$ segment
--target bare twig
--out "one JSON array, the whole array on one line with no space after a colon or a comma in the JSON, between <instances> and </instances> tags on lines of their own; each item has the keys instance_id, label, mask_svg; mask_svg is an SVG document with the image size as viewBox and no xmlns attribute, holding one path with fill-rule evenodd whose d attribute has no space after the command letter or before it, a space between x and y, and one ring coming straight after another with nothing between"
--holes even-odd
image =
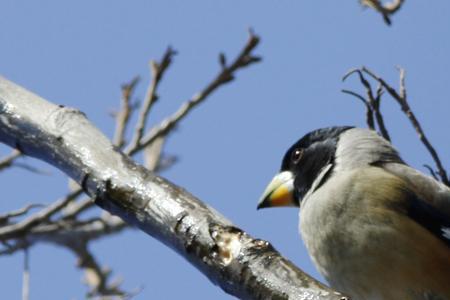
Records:
<instances>
[{"instance_id":1,"label":"bare twig","mask_svg":"<svg viewBox=\"0 0 450 300\"><path fill-rule=\"evenodd\" d=\"M436 174L435 170L430 166L426 164L422 165L428 170L430 174L435 180L439 180L439 179Z\"/></svg>"},{"instance_id":2,"label":"bare twig","mask_svg":"<svg viewBox=\"0 0 450 300\"><path fill-rule=\"evenodd\" d=\"M131 99L132 101L132 96L136 86L140 79L138 75L137 77L133 78L130 82L122 85L121 109L116 116L116 128L114 138L113 140L115 145L120 148L124 146L125 140L125 133L132 110Z\"/></svg>"},{"instance_id":3,"label":"bare twig","mask_svg":"<svg viewBox=\"0 0 450 300\"><path fill-rule=\"evenodd\" d=\"M357 93L349 90L344 89L340 90L344 93L351 95L362 101L366 108L366 122L368 126L369 129L375 130L373 111L373 110L370 104L364 97Z\"/></svg>"},{"instance_id":4,"label":"bare twig","mask_svg":"<svg viewBox=\"0 0 450 300\"><path fill-rule=\"evenodd\" d=\"M68 206L62 211L63 217L63 219L74 219L87 210L95 206L94 200L89 197L86 197L76 202L72 203Z\"/></svg>"},{"instance_id":5,"label":"bare twig","mask_svg":"<svg viewBox=\"0 0 450 300\"><path fill-rule=\"evenodd\" d=\"M81 247L72 247L71 250L77 255L78 259L78 267L84 269L85 274L84 279L85 283L90 287L90 291L87 293L87 297L89 298L100 295L103 296L122 296L126 294L125 292L120 289L120 282L112 283L109 282L109 278L112 272L109 269L101 267L93 255L88 248L87 243Z\"/></svg>"},{"instance_id":6,"label":"bare twig","mask_svg":"<svg viewBox=\"0 0 450 300\"><path fill-rule=\"evenodd\" d=\"M125 153L132 155L153 142L159 137L165 135L175 127L177 123L187 116L190 111L205 100L207 97L221 86L233 80L235 71L248 66L261 60L261 58L252 55L252 52L259 43L260 38L250 30L249 38L246 44L232 64L228 66L224 65L226 60L222 58L221 70L217 76L200 92L195 95L189 100L186 102L171 116L162 121L159 126L153 127L148 134L141 139L138 144L131 144L131 146L126 148Z\"/></svg>"},{"instance_id":7,"label":"bare twig","mask_svg":"<svg viewBox=\"0 0 450 300\"><path fill-rule=\"evenodd\" d=\"M26 206L17 210L11 211L5 214L0 215L0 226L4 226L3 225L8 223L11 218L13 218L21 216L27 214L30 210L34 208L42 207L45 205L41 204L30 204Z\"/></svg>"},{"instance_id":8,"label":"bare twig","mask_svg":"<svg viewBox=\"0 0 450 300\"><path fill-rule=\"evenodd\" d=\"M59 211L64 207L70 202L81 194L82 190L78 190L69 194L65 197L53 203L46 208L24 220L18 223L5 226L0 228L0 240L6 240L12 237L16 238L24 234L28 230L37 224L47 220L54 214Z\"/></svg>"},{"instance_id":9,"label":"bare twig","mask_svg":"<svg viewBox=\"0 0 450 300\"><path fill-rule=\"evenodd\" d=\"M390 17L399 10L404 2L404 0L393 0L389 3L383 4L383 1L379 0L360 0L361 5L373 8L375 10L381 14L383 18L383 19L387 25L391 25L391 22Z\"/></svg>"},{"instance_id":10,"label":"bare twig","mask_svg":"<svg viewBox=\"0 0 450 300\"><path fill-rule=\"evenodd\" d=\"M111 272L100 267L93 256L89 251L87 247L88 243L109 234L118 233L127 226L121 219L105 213L101 218L92 218L88 220L81 221L75 220L61 220L47 224L40 224L30 229L26 237L19 239L12 245L6 246L4 250L0 250L0 255L10 254L22 249L27 252L29 247L38 242L45 242L50 243L67 248L74 252L79 259L78 266L86 271L86 282L91 288L89 296L100 295L104 296L109 295L127 295L119 289L120 282L110 282L109 277ZM26 280L24 272L24 289Z\"/></svg>"},{"instance_id":11,"label":"bare twig","mask_svg":"<svg viewBox=\"0 0 450 300\"><path fill-rule=\"evenodd\" d=\"M164 136L161 136L151 144L145 148L144 149L143 153L144 159L144 166L150 170L155 171L160 164L161 158L163 152L163 148L166 140Z\"/></svg>"},{"instance_id":12,"label":"bare twig","mask_svg":"<svg viewBox=\"0 0 450 300\"><path fill-rule=\"evenodd\" d=\"M391 138L385 125L383 116L382 116L380 108L381 101L381 97L383 94L383 87L380 85L378 85L375 98L373 98L372 93L370 93L371 97L370 100L374 109L374 111L375 117L377 121L378 127L383 137L389 141L391 141Z\"/></svg>"},{"instance_id":13,"label":"bare twig","mask_svg":"<svg viewBox=\"0 0 450 300\"><path fill-rule=\"evenodd\" d=\"M29 253L28 248L25 248L23 252L24 252L24 269L23 273L22 292L22 300L29 300L30 275L29 264Z\"/></svg>"},{"instance_id":14,"label":"bare twig","mask_svg":"<svg viewBox=\"0 0 450 300\"><path fill-rule=\"evenodd\" d=\"M17 150L13 150L11 154L1 159L0 160L0 172L3 168L4 169L11 166L16 159L21 156L21 152Z\"/></svg>"},{"instance_id":15,"label":"bare twig","mask_svg":"<svg viewBox=\"0 0 450 300\"><path fill-rule=\"evenodd\" d=\"M395 89L384 80L366 67L362 67L361 71L367 74L381 84L386 91L390 94L393 99L395 99L400 106L402 110L416 131L420 140L424 145L432 157L436 165L439 176L442 182L448 186L450 185L446 172L436 151L429 141L423 130L421 125L417 119L415 115L411 109L407 100L407 95L405 85L405 72L403 68L399 68L400 78L400 85L398 94Z\"/></svg>"},{"instance_id":16,"label":"bare twig","mask_svg":"<svg viewBox=\"0 0 450 300\"><path fill-rule=\"evenodd\" d=\"M379 85L376 92L376 96L374 96L373 90L371 85L369 81L365 78L361 70L357 69L352 69L344 75L343 80L344 81L353 74L357 73L361 83L365 88L367 100L360 95L354 92L346 90L343 90L344 93L350 94L356 97L360 100L362 100L365 105L367 110L366 115L367 123L369 128L374 129L373 115L375 117L380 133L386 140L391 141L391 139L387 129L384 123L384 120L380 110L381 97L383 93L382 85Z\"/></svg>"},{"instance_id":17,"label":"bare twig","mask_svg":"<svg viewBox=\"0 0 450 300\"><path fill-rule=\"evenodd\" d=\"M151 72L152 76L150 84L147 91L145 99L141 107L138 120L136 124L135 132L130 144L126 149L131 149L136 148L139 144L144 133L149 113L151 108L158 98L157 90L163 76L165 72L170 65L176 52L170 47L168 47L160 62L157 62L153 60L150 62Z\"/></svg>"},{"instance_id":18,"label":"bare twig","mask_svg":"<svg viewBox=\"0 0 450 300\"><path fill-rule=\"evenodd\" d=\"M49 175L49 171L44 171L28 165L23 163L16 162L17 158L21 157L22 155L20 151L16 149L14 150L13 150L11 154L7 156L0 160L0 171L3 169L14 166L27 170L33 173L44 175Z\"/></svg>"}]
</instances>

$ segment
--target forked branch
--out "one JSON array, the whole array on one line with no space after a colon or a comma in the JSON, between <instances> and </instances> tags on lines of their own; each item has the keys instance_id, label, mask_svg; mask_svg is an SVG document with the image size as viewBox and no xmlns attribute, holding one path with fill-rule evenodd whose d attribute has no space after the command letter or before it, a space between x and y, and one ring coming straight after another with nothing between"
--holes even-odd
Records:
<instances>
[{"instance_id":1,"label":"forked branch","mask_svg":"<svg viewBox=\"0 0 450 300\"><path fill-rule=\"evenodd\" d=\"M378 127L382 135L390 141L390 138L382 117L380 110L381 97L384 90L399 104L402 111L408 119L418 135L419 139L430 154L436 165L437 172L431 172L432 175L438 174L441 181L448 186L450 186L446 171L442 164L441 160L439 156L426 135L420 123L411 108L408 102L405 81L405 72L403 68L398 68L399 72L399 80L400 82L398 92L393 86L389 84L382 78L366 67L360 67L362 68L350 70L344 77L343 81L353 74L357 74L366 91L367 97L365 98L354 92L347 90L343 90L344 93L350 94L356 97L360 100L364 102L368 111L367 115L375 114ZM374 96L372 86L365 76L368 76L378 83L378 87L376 92L376 96ZM369 127L373 126L373 123L368 116L367 121Z\"/></svg>"}]
</instances>

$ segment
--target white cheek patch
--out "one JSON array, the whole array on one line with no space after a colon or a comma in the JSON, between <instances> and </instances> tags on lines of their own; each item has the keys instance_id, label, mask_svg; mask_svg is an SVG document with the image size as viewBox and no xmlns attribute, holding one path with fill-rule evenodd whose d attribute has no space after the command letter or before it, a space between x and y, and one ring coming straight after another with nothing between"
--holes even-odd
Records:
<instances>
[{"instance_id":1,"label":"white cheek patch","mask_svg":"<svg viewBox=\"0 0 450 300\"><path fill-rule=\"evenodd\" d=\"M450 228L448 227L443 227L441 228L443 237L449 240L450 240Z\"/></svg>"},{"instance_id":2,"label":"white cheek patch","mask_svg":"<svg viewBox=\"0 0 450 300\"><path fill-rule=\"evenodd\" d=\"M328 164L323 168L322 169L313 182L312 185L304 197L303 200L305 200L316 190L318 186L322 184L322 181L325 176L330 170L333 166L332 164Z\"/></svg>"}]
</instances>

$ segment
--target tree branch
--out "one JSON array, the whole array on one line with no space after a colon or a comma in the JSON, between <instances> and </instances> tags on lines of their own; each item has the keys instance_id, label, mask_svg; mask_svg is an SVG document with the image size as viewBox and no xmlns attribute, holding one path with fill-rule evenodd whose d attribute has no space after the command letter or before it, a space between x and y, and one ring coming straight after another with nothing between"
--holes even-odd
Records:
<instances>
[{"instance_id":1,"label":"tree branch","mask_svg":"<svg viewBox=\"0 0 450 300\"><path fill-rule=\"evenodd\" d=\"M27 248L25 248L24 251L24 267L23 274L22 293L22 300L29 300L30 275L29 264L29 252Z\"/></svg>"},{"instance_id":2,"label":"tree branch","mask_svg":"<svg viewBox=\"0 0 450 300\"><path fill-rule=\"evenodd\" d=\"M374 122L373 118L375 115L376 122L378 127L381 134L386 140L391 141L391 139L387 129L384 123L384 119L380 111L381 97L383 93L383 86L379 85L376 92L376 96L374 96L373 90L371 85L369 81L365 78L361 70L357 69L353 69L348 72L344 75L343 80L344 81L353 74L358 74L361 84L365 87L367 100L360 95L351 91L342 90L342 92L355 96L359 99L363 101L366 106L367 110L366 116L367 122L369 128L374 129Z\"/></svg>"},{"instance_id":3,"label":"tree branch","mask_svg":"<svg viewBox=\"0 0 450 300\"><path fill-rule=\"evenodd\" d=\"M80 190L76 190L65 197L53 203L39 212L24 220L18 223L9 225L8 226L0 227L0 240L6 240L12 237L19 237L25 233L29 229L35 225L47 220L54 214L64 207L75 198L79 196L83 192Z\"/></svg>"},{"instance_id":4,"label":"tree branch","mask_svg":"<svg viewBox=\"0 0 450 300\"><path fill-rule=\"evenodd\" d=\"M383 18L383 19L387 25L391 25L392 23L390 17L400 9L404 2L404 0L393 0L389 3L383 4L383 1L379 0L360 0L361 5L365 6L370 7L381 14Z\"/></svg>"},{"instance_id":5,"label":"tree branch","mask_svg":"<svg viewBox=\"0 0 450 300\"><path fill-rule=\"evenodd\" d=\"M44 206L43 204L29 204L24 207L17 210L11 211L7 213L3 214L0 215L0 226L3 226L10 223L10 219L17 217L19 217L28 213L31 209Z\"/></svg>"},{"instance_id":6,"label":"tree branch","mask_svg":"<svg viewBox=\"0 0 450 300\"><path fill-rule=\"evenodd\" d=\"M25 154L45 161L60 169L76 181L96 202L100 206L169 246L189 261L209 278L213 283L221 286L226 292L244 299L300 299L306 297L310 299L342 299L340 294L326 287L301 271L281 255L267 242L253 238L241 230L233 226L230 221L186 191L131 161L128 157L116 149L104 135L87 120L84 114L74 109L54 105L3 78L0 78L0 141L20 150Z\"/></svg>"},{"instance_id":7,"label":"tree branch","mask_svg":"<svg viewBox=\"0 0 450 300\"><path fill-rule=\"evenodd\" d=\"M384 124L383 117L380 110L381 97L384 90L399 104L401 109L410 122L418 135L419 139L424 145L434 161L436 165L438 174L440 179L445 185L450 186L450 182L447 176L446 170L443 166L439 156L425 134L420 123L408 103L405 82L405 70L399 67L399 79L400 83L398 91L385 81L384 79L377 75L369 69L363 66L359 69L352 69L344 75L343 80L345 80L353 74L358 74L360 81L366 89L367 95L367 99L354 92L346 90L343 90L343 92L354 96L363 101L376 117L377 123L382 135L388 140L390 140L388 132ZM365 75L371 77L379 84L376 93L376 97L373 96L372 88L369 82L365 77ZM426 166L432 176L436 178L435 172L428 166Z\"/></svg>"},{"instance_id":8,"label":"tree branch","mask_svg":"<svg viewBox=\"0 0 450 300\"><path fill-rule=\"evenodd\" d=\"M365 105L366 109L366 125L367 123L369 129L375 130L374 116L372 115L374 114L373 109L369 102L364 97L357 93L350 90L342 89L341 91L346 94L348 94L354 97L359 100Z\"/></svg>"},{"instance_id":9,"label":"tree branch","mask_svg":"<svg viewBox=\"0 0 450 300\"><path fill-rule=\"evenodd\" d=\"M261 60L261 58L252 55L252 52L259 43L260 39L250 29L248 41L238 56L228 67L226 64L226 60L223 54L219 55L219 59L221 70L217 76L201 91L187 101L171 116L162 121L160 125L152 128L149 133L142 137L139 143L133 143L123 151L128 155L132 155L154 142L158 138L165 135L175 127L177 123L187 116L190 111L205 100L209 95L215 91L221 86L234 80L235 72Z\"/></svg>"},{"instance_id":10,"label":"tree branch","mask_svg":"<svg viewBox=\"0 0 450 300\"><path fill-rule=\"evenodd\" d=\"M0 160L0 171L3 169L10 167L14 162L14 160L15 160L21 156L21 155L20 151L16 150L15 149L12 153L5 157L1 159Z\"/></svg>"},{"instance_id":11,"label":"tree branch","mask_svg":"<svg viewBox=\"0 0 450 300\"><path fill-rule=\"evenodd\" d=\"M405 85L405 70L399 67L399 73L400 81L399 92L380 77L367 68L362 66L361 71L367 74L377 81L390 95L400 106L402 110L416 131L420 140L424 145L432 157L435 162L437 167L438 173L442 182L448 186L450 186L450 183L445 170L439 157L439 156L433 146L432 146L424 132L420 123L411 109L408 102L407 97Z\"/></svg>"},{"instance_id":12,"label":"tree branch","mask_svg":"<svg viewBox=\"0 0 450 300\"><path fill-rule=\"evenodd\" d=\"M138 121L137 121L134 135L127 149L133 149L139 146L139 144L144 134L145 128L149 114L150 110L159 97L157 93L157 89L165 72L170 65L177 52L170 47L168 47L160 62L157 62L153 60L150 62L151 74L151 81L147 91L145 99L141 107L139 114Z\"/></svg>"},{"instance_id":13,"label":"tree branch","mask_svg":"<svg viewBox=\"0 0 450 300\"><path fill-rule=\"evenodd\" d=\"M132 110L132 106L131 102L133 93L140 79L138 76L133 78L130 82L122 85L121 109L116 116L116 128L113 141L116 146L120 148L125 144L125 133Z\"/></svg>"}]
</instances>

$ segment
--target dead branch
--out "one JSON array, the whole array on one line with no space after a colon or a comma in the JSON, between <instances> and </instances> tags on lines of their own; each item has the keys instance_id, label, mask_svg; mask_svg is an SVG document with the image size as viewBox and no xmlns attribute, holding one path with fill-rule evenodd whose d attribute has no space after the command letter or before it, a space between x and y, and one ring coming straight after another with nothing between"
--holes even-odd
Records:
<instances>
[{"instance_id":1,"label":"dead branch","mask_svg":"<svg viewBox=\"0 0 450 300\"><path fill-rule=\"evenodd\" d=\"M4 79L0 79L0 141L14 147L19 146L25 155L36 157L56 166L71 177L104 209L123 218L128 223L134 225L172 248L198 268L214 283L221 286L226 292L244 299L300 299L306 297L310 299L342 299L340 294L324 286L298 269L290 262L281 256L269 243L253 238L243 231L235 227L223 216L181 188L137 165L114 147L107 138L86 119L85 115L74 109L56 106ZM27 243L36 242L31 238L57 239L64 240L64 230L56 230L60 224L40 225L42 231L46 225L55 229L55 234L42 236L33 228L33 236L27 236ZM72 238L73 229L66 238L67 243L78 242Z\"/></svg>"},{"instance_id":2,"label":"dead branch","mask_svg":"<svg viewBox=\"0 0 450 300\"><path fill-rule=\"evenodd\" d=\"M373 109L369 102L361 95L357 93L350 90L342 89L341 91L346 94L348 94L355 97L355 98L359 100L365 105L366 109L366 125L367 123L369 129L375 130L374 116L372 115L374 114Z\"/></svg>"},{"instance_id":3,"label":"dead branch","mask_svg":"<svg viewBox=\"0 0 450 300\"><path fill-rule=\"evenodd\" d=\"M436 165L438 173L442 182L448 186L450 185L446 172L436 151L429 141L423 130L421 125L414 113L411 109L408 102L407 97L405 83L405 70L399 67L400 79L399 93L393 87L366 67L362 67L361 71L367 74L377 81L389 94L400 106L402 110L416 131L420 140L424 145L432 157Z\"/></svg>"},{"instance_id":4,"label":"dead branch","mask_svg":"<svg viewBox=\"0 0 450 300\"><path fill-rule=\"evenodd\" d=\"M386 138L385 133L389 137L388 132L385 126L379 107L382 95L384 90L399 104L402 111L408 119L418 135L419 139L430 154L436 165L438 175L441 181L448 186L450 186L446 171L435 149L430 142L424 132L420 123L408 103L405 82L405 72L403 68L398 68L399 72L400 83L398 91L389 84L382 78L369 69L363 66L359 69L355 69L350 71L344 76L344 80L354 73L358 74L361 82L367 90L367 98L363 101L368 104L377 117L377 121L382 135ZM376 81L379 85L377 89L377 96L373 98L372 88L369 82L364 76L364 73ZM435 172L427 166L433 176L436 177Z\"/></svg>"},{"instance_id":5,"label":"dead branch","mask_svg":"<svg viewBox=\"0 0 450 300\"><path fill-rule=\"evenodd\" d=\"M26 219L18 223L14 224L10 224L6 226L0 227L0 240L4 241L14 237L14 238L23 236L27 231L35 225L43 222L48 220L52 215L59 211L75 198L79 196L83 192L80 190L71 193L65 197L53 203L46 208Z\"/></svg>"},{"instance_id":6,"label":"dead branch","mask_svg":"<svg viewBox=\"0 0 450 300\"><path fill-rule=\"evenodd\" d=\"M380 110L381 98L383 92L383 88L380 84L377 88L376 92L376 96L374 96L373 90L371 85L369 81L364 77L362 72L357 69L353 69L348 72L344 75L343 80L344 81L353 74L358 74L361 84L365 87L366 91L366 95L367 99L356 93L351 91L346 90L342 90L342 92L355 96L365 104L367 109L366 116L367 123L369 128L374 129L375 127L373 118L375 117L377 126L381 134L386 140L391 141L389 133L385 125L383 117Z\"/></svg>"},{"instance_id":7,"label":"dead branch","mask_svg":"<svg viewBox=\"0 0 450 300\"><path fill-rule=\"evenodd\" d=\"M22 208L17 210L11 211L7 213L3 214L0 215L0 226L5 226L5 225L10 223L10 219L14 218L19 217L26 214L32 209L45 206L42 204L29 204Z\"/></svg>"},{"instance_id":8,"label":"dead branch","mask_svg":"<svg viewBox=\"0 0 450 300\"><path fill-rule=\"evenodd\" d=\"M132 144L123 151L128 155L132 155L155 141L158 137L166 135L183 119L187 116L190 111L205 100L209 95L223 85L232 81L235 77L235 72L252 64L261 61L260 57L252 55L252 52L259 43L260 38L251 31L250 29L248 41L236 59L228 67L226 64L226 59L221 59L221 70L217 76L201 91L196 94L186 102L171 116L162 121L159 125L152 128L149 133L142 137L138 144ZM222 53L221 56L225 56Z\"/></svg>"},{"instance_id":9,"label":"dead branch","mask_svg":"<svg viewBox=\"0 0 450 300\"><path fill-rule=\"evenodd\" d=\"M116 128L113 141L117 147L122 148L125 143L125 133L133 107L131 103L133 94L136 87L140 79L138 76L133 78L130 82L122 85L121 109L116 116Z\"/></svg>"},{"instance_id":10,"label":"dead branch","mask_svg":"<svg viewBox=\"0 0 450 300\"><path fill-rule=\"evenodd\" d=\"M22 300L29 300L29 294L30 288L29 290L30 283L30 279L29 260L29 252L27 248L25 248L24 251L24 267L23 274L22 293Z\"/></svg>"},{"instance_id":11,"label":"dead branch","mask_svg":"<svg viewBox=\"0 0 450 300\"><path fill-rule=\"evenodd\" d=\"M151 72L152 76L151 81L149 85L145 99L141 107L138 120L136 124L135 133L127 149L134 149L139 145L145 130L146 125L150 110L159 97L157 93L157 89L165 72L170 65L176 52L170 47L168 47L160 62L157 62L153 60L150 63Z\"/></svg>"},{"instance_id":12,"label":"dead branch","mask_svg":"<svg viewBox=\"0 0 450 300\"><path fill-rule=\"evenodd\" d=\"M364 6L369 7L373 9L382 15L383 19L387 25L391 25L392 23L390 18L394 14L400 9L404 2L404 0L393 0L389 3L383 4L383 0L360 0L361 5Z\"/></svg>"},{"instance_id":13,"label":"dead branch","mask_svg":"<svg viewBox=\"0 0 450 300\"><path fill-rule=\"evenodd\" d=\"M13 150L11 154L1 159L0 160L0 171L11 166L15 160L21 156L21 152L17 150Z\"/></svg>"}]
</instances>

